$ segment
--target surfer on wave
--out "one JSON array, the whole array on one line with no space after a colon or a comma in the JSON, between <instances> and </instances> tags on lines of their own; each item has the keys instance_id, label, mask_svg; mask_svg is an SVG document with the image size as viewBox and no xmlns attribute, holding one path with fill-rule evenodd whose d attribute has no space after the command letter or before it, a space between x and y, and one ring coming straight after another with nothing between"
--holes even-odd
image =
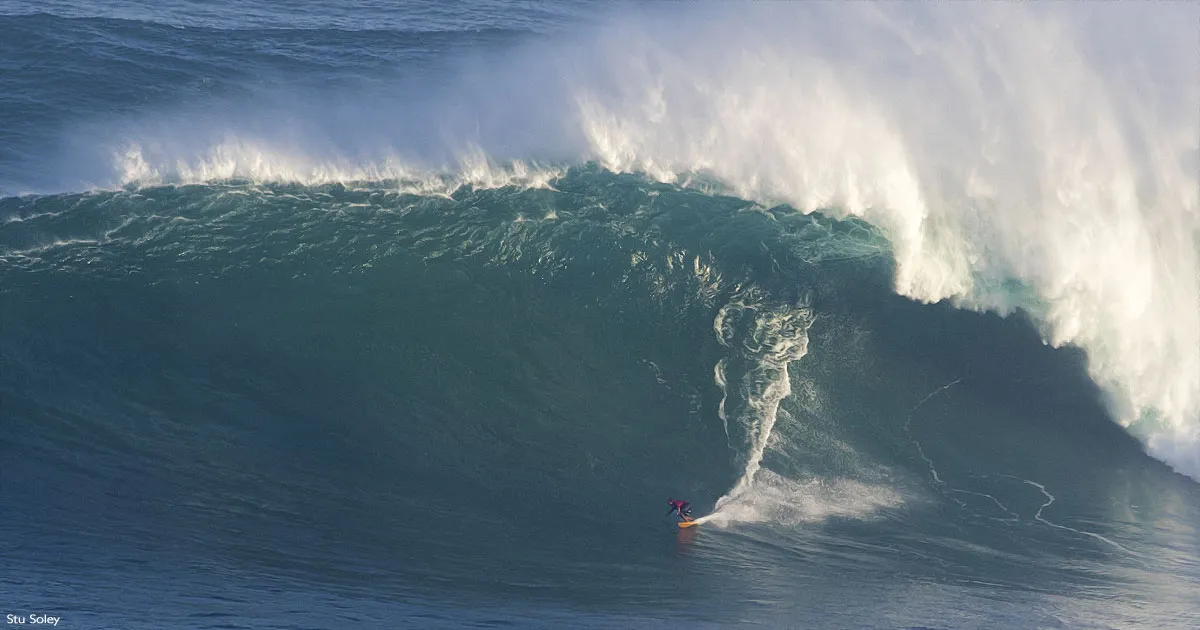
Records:
<instances>
[{"instance_id":1,"label":"surfer on wave","mask_svg":"<svg viewBox=\"0 0 1200 630\"><path fill-rule=\"evenodd\" d=\"M670 508L667 515L677 512L682 520L687 521L692 520L690 503L684 500L668 499L668 504Z\"/></svg>"}]
</instances>

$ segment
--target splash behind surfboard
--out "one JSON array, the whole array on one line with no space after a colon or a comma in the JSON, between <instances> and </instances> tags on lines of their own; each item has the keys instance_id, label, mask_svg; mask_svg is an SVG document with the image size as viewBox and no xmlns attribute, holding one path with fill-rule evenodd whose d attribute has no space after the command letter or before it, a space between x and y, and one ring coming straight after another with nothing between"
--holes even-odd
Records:
<instances>
[{"instance_id":1,"label":"splash behind surfboard","mask_svg":"<svg viewBox=\"0 0 1200 630\"><path fill-rule=\"evenodd\" d=\"M677 523L678 527L683 528L688 528L696 526L701 524L709 520L713 515L711 514L706 516L695 519L688 521L681 521Z\"/></svg>"}]
</instances>

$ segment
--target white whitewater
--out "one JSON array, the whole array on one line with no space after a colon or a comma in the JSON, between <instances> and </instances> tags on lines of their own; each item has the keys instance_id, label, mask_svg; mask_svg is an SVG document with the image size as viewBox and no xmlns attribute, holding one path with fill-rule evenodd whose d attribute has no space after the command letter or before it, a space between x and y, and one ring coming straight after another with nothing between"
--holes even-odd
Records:
<instances>
[{"instance_id":1,"label":"white whitewater","mask_svg":"<svg viewBox=\"0 0 1200 630\"><path fill-rule=\"evenodd\" d=\"M792 479L763 468L763 460L772 444L773 430L778 420L789 416L780 404L791 394L792 388L788 365L805 357L808 347L807 331L815 319L806 304L772 304L759 292L752 288L745 291L719 311L713 323L717 338L730 354L716 366L715 381L724 393L718 411L727 428L732 424L736 428L732 434L742 437L739 444L732 444L741 459L743 471L731 490L718 500L712 514L696 519L701 523L711 521L720 526L745 522L769 522L777 524L797 524L819 521L832 516L863 517L881 508L899 505L901 497L895 490L846 478L828 478Z\"/></svg>"}]
</instances>

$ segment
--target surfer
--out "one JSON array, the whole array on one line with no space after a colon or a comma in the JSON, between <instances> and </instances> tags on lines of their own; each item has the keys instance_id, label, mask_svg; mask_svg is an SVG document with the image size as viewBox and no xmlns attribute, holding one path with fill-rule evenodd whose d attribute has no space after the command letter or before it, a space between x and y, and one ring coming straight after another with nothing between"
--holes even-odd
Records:
<instances>
[{"instance_id":1,"label":"surfer","mask_svg":"<svg viewBox=\"0 0 1200 630\"><path fill-rule=\"evenodd\" d=\"M668 502L670 509L667 514L668 515L677 512L683 521L688 521L692 520L690 503L683 500L669 499Z\"/></svg>"}]
</instances>

